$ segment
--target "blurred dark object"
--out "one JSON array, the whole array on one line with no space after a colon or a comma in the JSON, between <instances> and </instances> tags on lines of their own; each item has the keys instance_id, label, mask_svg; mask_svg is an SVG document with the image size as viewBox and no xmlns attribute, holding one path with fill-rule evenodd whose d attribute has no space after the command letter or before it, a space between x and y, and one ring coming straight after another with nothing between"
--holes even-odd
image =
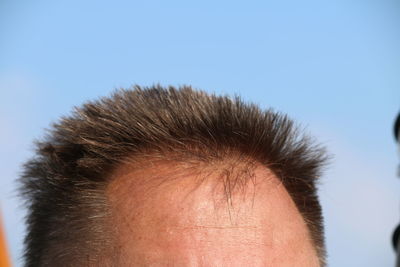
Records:
<instances>
[{"instance_id":1,"label":"blurred dark object","mask_svg":"<svg viewBox=\"0 0 400 267\"><path fill-rule=\"evenodd\" d=\"M392 241L397 254L396 266L399 267L400 267L400 244L399 240L400 234L400 223L396 228L393 234ZM400 113L399 113L395 122L394 128L395 140L396 138L398 148L400 148ZM400 168L398 168L397 174L400 178Z\"/></svg>"},{"instance_id":2,"label":"blurred dark object","mask_svg":"<svg viewBox=\"0 0 400 267\"><path fill-rule=\"evenodd\" d=\"M394 132L396 140L399 141L399 137L400 125L400 113L399 113L396 120L394 128Z\"/></svg>"}]
</instances>

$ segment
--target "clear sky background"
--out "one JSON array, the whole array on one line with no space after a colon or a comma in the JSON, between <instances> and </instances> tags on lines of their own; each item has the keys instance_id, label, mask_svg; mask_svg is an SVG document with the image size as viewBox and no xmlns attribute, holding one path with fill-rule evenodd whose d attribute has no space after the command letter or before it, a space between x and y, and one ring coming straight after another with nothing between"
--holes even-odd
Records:
<instances>
[{"instance_id":1,"label":"clear sky background","mask_svg":"<svg viewBox=\"0 0 400 267\"><path fill-rule=\"evenodd\" d=\"M54 1L0 0L0 203L9 246L15 266L21 266L22 239L24 234L23 209L16 195L16 180L22 163L32 155L32 141L42 136L46 127L60 116L87 100L110 94L114 88L127 87L133 84L150 85L157 83L176 86L187 84L211 92L241 95L246 100L287 113L326 146L334 157L323 177L320 192L326 220L326 232L329 266L394 266L395 255L391 247L391 234L400 217L400 181L396 177L396 168L399 160L393 136L393 121L400 109L400 2L383 0L369 1L209 1L155 1L151 0L131 1L90 1L64 0Z\"/></svg>"}]
</instances>

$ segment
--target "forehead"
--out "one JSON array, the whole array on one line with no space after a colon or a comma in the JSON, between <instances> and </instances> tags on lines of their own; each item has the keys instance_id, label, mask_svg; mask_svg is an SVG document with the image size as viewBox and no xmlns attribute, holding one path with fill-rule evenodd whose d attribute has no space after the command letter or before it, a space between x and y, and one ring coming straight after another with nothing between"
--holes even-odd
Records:
<instances>
[{"instance_id":1,"label":"forehead","mask_svg":"<svg viewBox=\"0 0 400 267\"><path fill-rule=\"evenodd\" d=\"M198 171L168 162L160 162L141 167L135 166L122 168L116 172L107 190L112 216L111 222L114 229L114 240L120 264L132 264L158 266L170 265L175 266L242 266L246 264L252 266L292 266L293 262L300 266L318 266L318 261L307 229L303 219L289 195L277 177L265 167L255 166L247 172L249 166L229 171L225 168L214 168L208 171Z\"/></svg>"}]
</instances>

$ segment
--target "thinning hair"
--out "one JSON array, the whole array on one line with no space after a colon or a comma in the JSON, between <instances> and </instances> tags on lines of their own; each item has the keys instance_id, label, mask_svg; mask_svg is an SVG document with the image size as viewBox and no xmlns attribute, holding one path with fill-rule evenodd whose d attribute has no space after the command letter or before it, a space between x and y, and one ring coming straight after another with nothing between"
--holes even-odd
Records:
<instances>
[{"instance_id":1,"label":"thinning hair","mask_svg":"<svg viewBox=\"0 0 400 267\"><path fill-rule=\"evenodd\" d=\"M286 115L269 110L264 111L255 105L244 102L238 97L219 96L192 89L188 86L164 88L158 85L146 88L135 86L128 90L120 89L108 97L92 102L88 102L54 124L43 140L36 142L36 155L24 165L24 171L21 179L21 194L25 200L28 208L27 223L27 234L25 240L25 266L43 266L72 262L87 262L89 255L97 255L108 246L105 225L109 214L105 192L110 179L111 172L130 158L137 158L149 151L165 156L173 154L181 161L196 159L200 161L210 162L227 158L234 152L267 167L280 179L296 205L307 226L321 262L324 265L325 253L322 212L317 195L317 182L326 157L323 149L312 142L309 137L303 134Z\"/></svg>"}]
</instances>

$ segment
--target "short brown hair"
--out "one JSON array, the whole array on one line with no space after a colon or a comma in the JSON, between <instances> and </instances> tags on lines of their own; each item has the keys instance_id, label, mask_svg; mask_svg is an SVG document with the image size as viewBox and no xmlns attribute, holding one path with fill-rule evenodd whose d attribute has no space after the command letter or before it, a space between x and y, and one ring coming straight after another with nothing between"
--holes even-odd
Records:
<instances>
[{"instance_id":1,"label":"short brown hair","mask_svg":"<svg viewBox=\"0 0 400 267\"><path fill-rule=\"evenodd\" d=\"M147 88L136 86L128 90L118 90L110 97L87 103L75 109L72 115L65 117L53 125L45 139L37 143L37 155L25 164L21 179L22 187L21 193L27 204L28 208L25 258L26 266L36 266L70 262L79 258L85 260L86 255L98 250L105 245L102 223L108 215L104 193L110 172L128 157L140 156L144 150L179 152L187 151L209 159L227 156L227 151L234 151L247 156L266 166L275 173L291 196L305 221L322 264L324 263L325 253L322 214L316 191L316 183L326 157L322 147L313 144L307 136L303 135L287 116L270 110L263 111L255 105L243 102L239 97L218 96L193 89L188 86L164 88L158 85Z\"/></svg>"}]
</instances>

